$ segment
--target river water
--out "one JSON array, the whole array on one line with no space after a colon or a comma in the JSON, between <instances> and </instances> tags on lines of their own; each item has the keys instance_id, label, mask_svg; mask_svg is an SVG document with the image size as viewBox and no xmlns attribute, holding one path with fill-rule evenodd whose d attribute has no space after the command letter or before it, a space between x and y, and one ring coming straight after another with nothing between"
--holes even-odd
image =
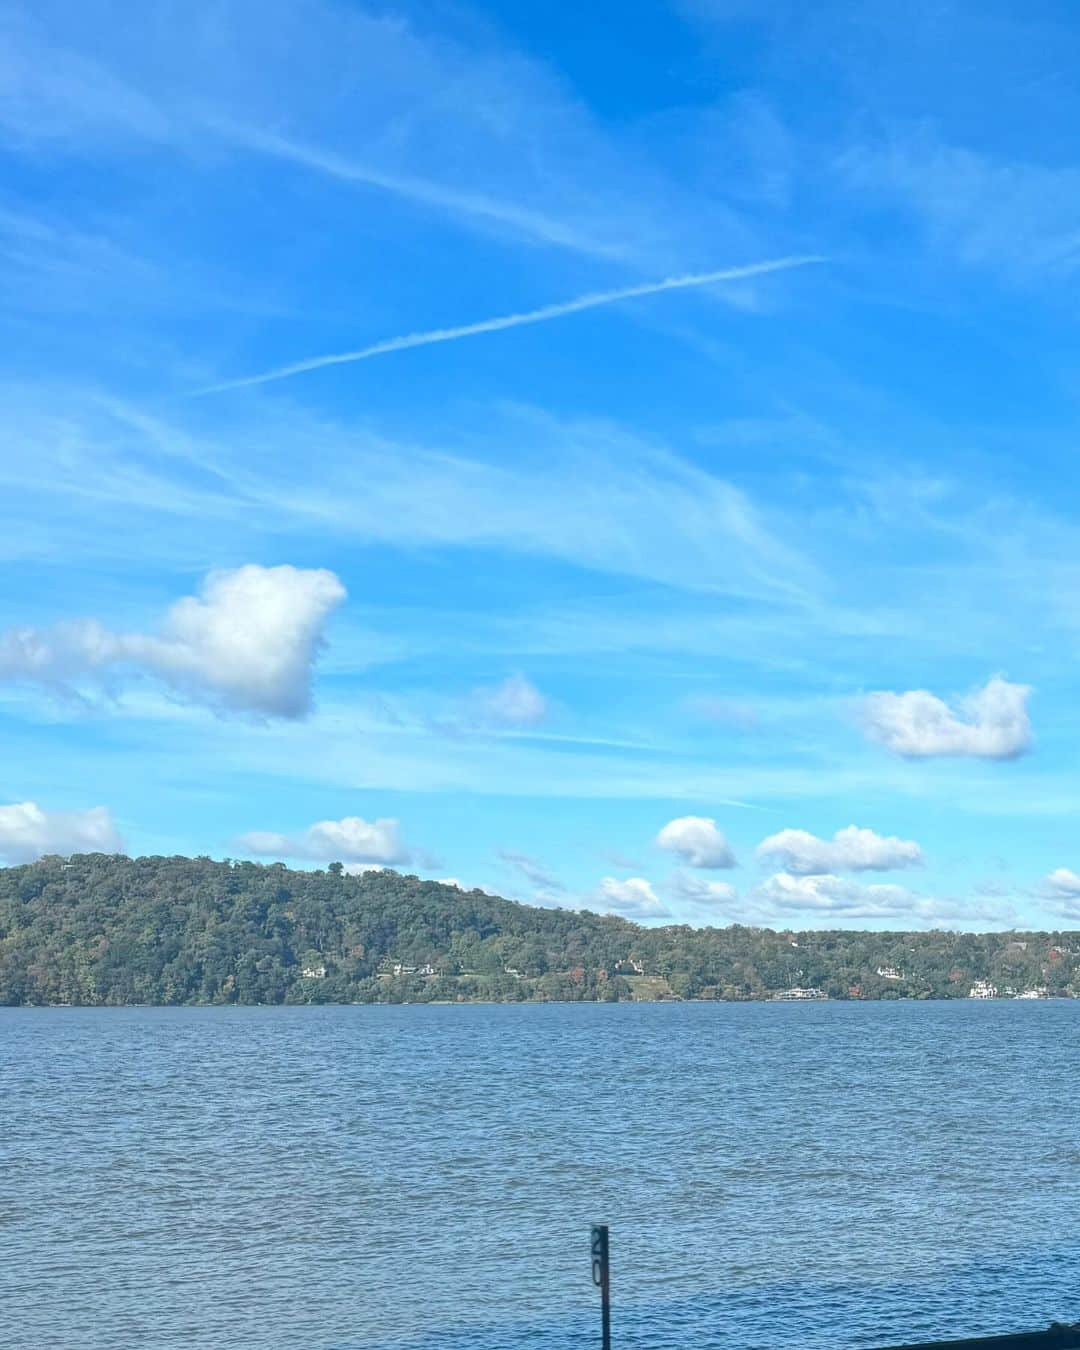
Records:
<instances>
[{"instance_id":1,"label":"river water","mask_svg":"<svg viewBox=\"0 0 1080 1350\"><path fill-rule=\"evenodd\" d=\"M611 1224L615 1348L870 1347L917 1339L1039 1328L1054 1320L1080 1320L1080 1002L428 1006L392 1007L0 1010L0 1346L33 1349L312 1347L321 1350L541 1350L598 1344L599 1309L589 1277L588 1224Z\"/></svg>"}]
</instances>

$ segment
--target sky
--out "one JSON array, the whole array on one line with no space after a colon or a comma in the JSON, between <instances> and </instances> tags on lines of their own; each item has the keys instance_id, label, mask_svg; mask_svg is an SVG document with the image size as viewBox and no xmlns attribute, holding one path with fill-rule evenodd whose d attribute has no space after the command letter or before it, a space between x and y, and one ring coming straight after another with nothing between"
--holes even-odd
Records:
<instances>
[{"instance_id":1,"label":"sky","mask_svg":"<svg viewBox=\"0 0 1080 1350\"><path fill-rule=\"evenodd\" d=\"M620 913L647 923L889 928L1080 927L1080 720L1072 668L1080 655L1080 484L1075 445L1080 392L1080 18L1068 3L682 0L645 5L364 5L355 0L0 1L0 494L0 862L97 849L401 869L534 903Z\"/></svg>"}]
</instances>

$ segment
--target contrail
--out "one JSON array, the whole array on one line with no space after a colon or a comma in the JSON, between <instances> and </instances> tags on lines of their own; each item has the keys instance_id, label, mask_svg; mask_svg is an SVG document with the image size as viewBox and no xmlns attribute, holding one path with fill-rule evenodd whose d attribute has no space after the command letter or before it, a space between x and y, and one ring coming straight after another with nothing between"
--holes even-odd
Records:
<instances>
[{"instance_id":1,"label":"contrail","mask_svg":"<svg viewBox=\"0 0 1080 1350\"><path fill-rule=\"evenodd\" d=\"M306 359L246 377L220 383L194 391L198 396L271 382L331 366L355 362L394 352L547 321L590 309L641 296L741 279L826 261L821 255L792 256L709 272L679 275L656 282L585 294L572 300L547 305L531 311L497 317L470 324L409 334L384 340L357 350Z\"/></svg>"}]
</instances>

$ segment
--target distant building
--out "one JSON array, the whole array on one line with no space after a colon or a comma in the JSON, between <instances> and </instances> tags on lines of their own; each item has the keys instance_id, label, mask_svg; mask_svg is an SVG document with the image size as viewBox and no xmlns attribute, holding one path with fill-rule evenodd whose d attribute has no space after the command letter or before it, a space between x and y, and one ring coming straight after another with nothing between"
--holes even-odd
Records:
<instances>
[{"instance_id":1,"label":"distant building","mask_svg":"<svg viewBox=\"0 0 1080 1350\"><path fill-rule=\"evenodd\" d=\"M893 966L879 966L876 971L877 975L883 979L894 980L902 980L904 977L904 973Z\"/></svg>"},{"instance_id":2,"label":"distant building","mask_svg":"<svg viewBox=\"0 0 1080 1350\"><path fill-rule=\"evenodd\" d=\"M995 999L999 996L999 992L996 986L985 980L977 980L973 983L968 996L973 999Z\"/></svg>"},{"instance_id":3,"label":"distant building","mask_svg":"<svg viewBox=\"0 0 1080 1350\"><path fill-rule=\"evenodd\" d=\"M302 967L301 973L303 978L321 979L326 977L327 972L325 965L319 964L317 965L311 965Z\"/></svg>"},{"instance_id":4,"label":"distant building","mask_svg":"<svg viewBox=\"0 0 1080 1350\"><path fill-rule=\"evenodd\" d=\"M420 973L435 973L432 967L420 967L413 965L408 965L394 958L386 958L378 965L378 973L396 976L413 975Z\"/></svg>"}]
</instances>

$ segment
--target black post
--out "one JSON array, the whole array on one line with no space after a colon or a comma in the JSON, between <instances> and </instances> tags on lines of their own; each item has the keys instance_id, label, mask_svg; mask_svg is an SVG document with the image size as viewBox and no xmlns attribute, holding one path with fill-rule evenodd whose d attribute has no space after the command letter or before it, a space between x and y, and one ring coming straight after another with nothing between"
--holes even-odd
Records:
<instances>
[{"instance_id":1,"label":"black post","mask_svg":"<svg viewBox=\"0 0 1080 1350\"><path fill-rule=\"evenodd\" d=\"M602 1350L611 1350L610 1289L609 1245L609 1230L607 1225L594 1224L591 1229L592 1281L601 1291L602 1327Z\"/></svg>"}]
</instances>

